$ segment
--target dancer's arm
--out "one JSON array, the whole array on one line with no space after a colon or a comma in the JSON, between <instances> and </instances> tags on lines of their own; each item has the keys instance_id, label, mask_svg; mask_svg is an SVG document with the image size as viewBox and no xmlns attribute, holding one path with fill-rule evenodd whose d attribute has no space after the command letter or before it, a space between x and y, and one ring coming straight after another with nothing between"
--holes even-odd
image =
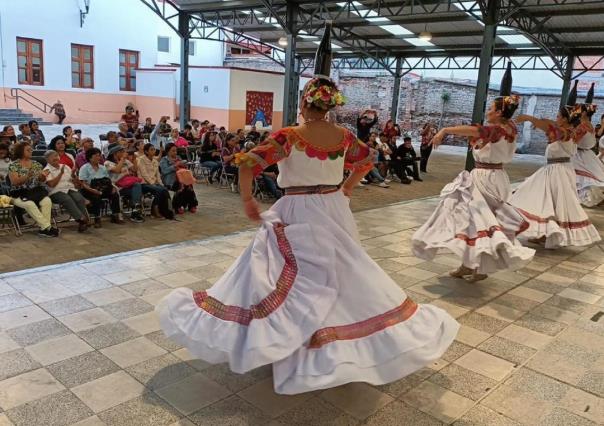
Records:
<instances>
[{"instance_id":1,"label":"dancer's arm","mask_svg":"<svg viewBox=\"0 0 604 426\"><path fill-rule=\"evenodd\" d=\"M545 132L549 130L550 126L556 126L556 123L554 121L547 119L540 119L533 116L522 114L517 117L515 121L520 124L526 121L530 122L534 126L539 129Z\"/></svg>"},{"instance_id":2,"label":"dancer's arm","mask_svg":"<svg viewBox=\"0 0 604 426\"><path fill-rule=\"evenodd\" d=\"M254 178L254 172L249 166L241 164L239 168L239 182L240 196L244 206L244 211L248 218L254 221L260 221L261 219L258 205L252 193L252 182Z\"/></svg>"},{"instance_id":3,"label":"dancer's arm","mask_svg":"<svg viewBox=\"0 0 604 426\"><path fill-rule=\"evenodd\" d=\"M480 136L479 128L475 126L462 125L460 126L450 127L446 127L437 132L436 134L429 143L430 143L436 147L440 145L445 136L450 134L460 136L476 138Z\"/></svg>"}]
</instances>

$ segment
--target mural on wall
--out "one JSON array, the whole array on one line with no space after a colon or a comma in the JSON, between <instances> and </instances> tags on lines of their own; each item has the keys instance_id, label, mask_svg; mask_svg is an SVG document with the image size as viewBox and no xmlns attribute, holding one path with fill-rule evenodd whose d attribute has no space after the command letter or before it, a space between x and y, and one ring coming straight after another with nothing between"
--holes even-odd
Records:
<instances>
[{"instance_id":1,"label":"mural on wall","mask_svg":"<svg viewBox=\"0 0 604 426\"><path fill-rule=\"evenodd\" d=\"M258 122L262 122L262 127L272 126L273 108L273 92L246 91L246 124L254 125Z\"/></svg>"}]
</instances>

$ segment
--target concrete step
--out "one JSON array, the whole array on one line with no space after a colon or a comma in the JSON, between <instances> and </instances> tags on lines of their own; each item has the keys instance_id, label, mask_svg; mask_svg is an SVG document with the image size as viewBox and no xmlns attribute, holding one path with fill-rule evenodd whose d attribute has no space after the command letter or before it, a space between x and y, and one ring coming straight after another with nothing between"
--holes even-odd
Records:
<instances>
[{"instance_id":1,"label":"concrete step","mask_svg":"<svg viewBox=\"0 0 604 426\"><path fill-rule=\"evenodd\" d=\"M2 119L0 119L0 124L1 126L10 125L17 126L21 124L27 124L30 120L34 119L33 120L37 121L40 126L49 125L51 125L55 123L47 122L44 121L40 118L31 118L31 119L15 121L15 120L6 121Z\"/></svg>"}]
</instances>

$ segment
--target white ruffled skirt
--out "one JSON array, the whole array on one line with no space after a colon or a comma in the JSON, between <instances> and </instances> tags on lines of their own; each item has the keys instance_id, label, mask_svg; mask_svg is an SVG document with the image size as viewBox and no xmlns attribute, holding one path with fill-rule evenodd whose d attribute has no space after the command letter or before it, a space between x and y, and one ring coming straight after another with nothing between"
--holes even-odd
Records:
<instances>
[{"instance_id":1,"label":"white ruffled skirt","mask_svg":"<svg viewBox=\"0 0 604 426\"><path fill-rule=\"evenodd\" d=\"M519 213L504 201L509 193L509 182L506 173L502 170L492 170L478 169L471 172L463 171L450 183L442 189L439 204L431 216L412 236L414 254L423 259L432 260L440 249L448 249L460 258L463 265L471 269L478 269L478 273L490 273L506 269L516 270L521 268L530 262L534 255L534 250L522 246L515 237L528 226ZM493 212L496 208L497 217Z\"/></svg>"},{"instance_id":2,"label":"white ruffled skirt","mask_svg":"<svg viewBox=\"0 0 604 426\"><path fill-rule=\"evenodd\" d=\"M521 184L512 195L510 202L524 217L529 224L529 228L523 233L523 237L532 238L546 237L545 248L554 248L568 246L581 246L588 245L601 240L600 235L581 206L577 194L575 173L571 163L554 163L543 166Z\"/></svg>"},{"instance_id":3,"label":"white ruffled skirt","mask_svg":"<svg viewBox=\"0 0 604 426\"><path fill-rule=\"evenodd\" d=\"M459 327L458 323L444 311L431 305L418 305L362 250L347 199L340 191L332 194L287 196L280 199L263 217L265 221L248 247L217 283L204 293L184 288L173 290L156 308L162 328L168 337L183 345L196 357L212 363L228 362L232 371L241 374L266 364L273 364L274 389L279 393L294 394L360 381L377 385L397 380L437 360L452 342Z\"/></svg>"},{"instance_id":4,"label":"white ruffled skirt","mask_svg":"<svg viewBox=\"0 0 604 426\"><path fill-rule=\"evenodd\" d=\"M598 159L597 155L591 150L580 150L572 157L572 163L574 167L576 175L576 186L581 204L587 207L594 207L604 201L604 163Z\"/></svg>"}]
</instances>

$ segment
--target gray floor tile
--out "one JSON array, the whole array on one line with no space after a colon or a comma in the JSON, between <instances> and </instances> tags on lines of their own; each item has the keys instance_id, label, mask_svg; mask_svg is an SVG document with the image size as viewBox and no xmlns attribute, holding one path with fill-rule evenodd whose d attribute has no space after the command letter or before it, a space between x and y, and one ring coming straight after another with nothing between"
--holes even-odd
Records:
<instances>
[{"instance_id":1,"label":"gray floor tile","mask_svg":"<svg viewBox=\"0 0 604 426\"><path fill-rule=\"evenodd\" d=\"M565 329L567 325L557 322L553 321L531 313L529 313L515 321L516 325L523 327L545 334L552 336L555 336Z\"/></svg>"},{"instance_id":2,"label":"gray floor tile","mask_svg":"<svg viewBox=\"0 0 604 426\"><path fill-rule=\"evenodd\" d=\"M505 384L506 387L510 387L520 393L527 394L536 399L552 403L557 403L562 400L567 393L572 387L549 377L527 368L522 368L513 375L510 378Z\"/></svg>"},{"instance_id":3,"label":"gray floor tile","mask_svg":"<svg viewBox=\"0 0 604 426\"><path fill-rule=\"evenodd\" d=\"M520 364L524 362L537 352L537 350L509 340L496 336L492 336L492 337L478 345L477 348L483 351L517 364Z\"/></svg>"},{"instance_id":4,"label":"gray floor tile","mask_svg":"<svg viewBox=\"0 0 604 426\"><path fill-rule=\"evenodd\" d=\"M554 306L559 308L563 310L567 310L575 313L580 315L584 313L588 309L594 308L593 306L586 303L581 302L566 298L555 295L546 301L545 304Z\"/></svg>"},{"instance_id":5,"label":"gray floor tile","mask_svg":"<svg viewBox=\"0 0 604 426\"><path fill-rule=\"evenodd\" d=\"M23 349L18 349L0 354L0 381L41 367L41 364L36 361Z\"/></svg>"},{"instance_id":6,"label":"gray floor tile","mask_svg":"<svg viewBox=\"0 0 604 426\"><path fill-rule=\"evenodd\" d=\"M72 388L99 378L116 372L120 370L118 366L105 356L98 352L91 352L48 366L47 370L67 388Z\"/></svg>"},{"instance_id":7,"label":"gray floor tile","mask_svg":"<svg viewBox=\"0 0 604 426\"><path fill-rule=\"evenodd\" d=\"M493 300L495 304L496 303L510 307L516 309L524 311L528 311L539 305L539 303L528 299L510 294L505 294Z\"/></svg>"},{"instance_id":8,"label":"gray floor tile","mask_svg":"<svg viewBox=\"0 0 604 426\"><path fill-rule=\"evenodd\" d=\"M83 331L77 334L85 341L96 349L101 349L131 340L140 336L140 334L120 322L116 322L99 326L95 328Z\"/></svg>"},{"instance_id":9,"label":"gray floor tile","mask_svg":"<svg viewBox=\"0 0 604 426\"><path fill-rule=\"evenodd\" d=\"M25 404L7 411L7 415L15 426L29 426L38 425L67 426L89 417L94 414L87 406L68 390L59 392Z\"/></svg>"},{"instance_id":10,"label":"gray floor tile","mask_svg":"<svg viewBox=\"0 0 604 426\"><path fill-rule=\"evenodd\" d=\"M551 294L556 294L565 289L567 287L561 285L536 279L526 281L523 285L525 287Z\"/></svg>"},{"instance_id":11,"label":"gray floor tile","mask_svg":"<svg viewBox=\"0 0 604 426\"><path fill-rule=\"evenodd\" d=\"M453 342L442 356L441 358L448 362L453 362L473 349L471 346L462 343L457 341L453 341Z\"/></svg>"},{"instance_id":12,"label":"gray floor tile","mask_svg":"<svg viewBox=\"0 0 604 426\"><path fill-rule=\"evenodd\" d=\"M574 289L601 296L604 296L604 287L594 284L586 282L581 281L577 281L577 282L569 286L568 288Z\"/></svg>"},{"instance_id":13,"label":"gray floor tile","mask_svg":"<svg viewBox=\"0 0 604 426\"><path fill-rule=\"evenodd\" d=\"M165 336L165 334L162 330L147 334L144 336L154 343L163 348L171 352L175 351L182 348L183 346L174 342Z\"/></svg>"},{"instance_id":14,"label":"gray floor tile","mask_svg":"<svg viewBox=\"0 0 604 426\"><path fill-rule=\"evenodd\" d=\"M264 414L257 408L237 396L233 395L225 400L215 403L196 412L189 416L195 425L227 426L265 426L270 422L270 418Z\"/></svg>"},{"instance_id":15,"label":"gray floor tile","mask_svg":"<svg viewBox=\"0 0 604 426\"><path fill-rule=\"evenodd\" d=\"M39 304L41 307L50 314L56 317L75 313L94 308L96 306L79 295L69 297Z\"/></svg>"},{"instance_id":16,"label":"gray floor tile","mask_svg":"<svg viewBox=\"0 0 604 426\"><path fill-rule=\"evenodd\" d=\"M299 426L306 426L311 425L316 426L329 425L333 425L344 413L330 404L317 397L312 398L281 416L277 419L284 425Z\"/></svg>"},{"instance_id":17,"label":"gray floor tile","mask_svg":"<svg viewBox=\"0 0 604 426\"><path fill-rule=\"evenodd\" d=\"M548 344L544 349L545 352L558 355L564 358L565 357L572 361L572 364L580 366L589 369L595 366L602 354L592 348L585 347L561 340L556 340Z\"/></svg>"},{"instance_id":18,"label":"gray floor tile","mask_svg":"<svg viewBox=\"0 0 604 426\"><path fill-rule=\"evenodd\" d=\"M604 399L604 371L587 370L589 371L578 381L577 387L578 387L584 390L595 394Z\"/></svg>"},{"instance_id":19,"label":"gray floor tile","mask_svg":"<svg viewBox=\"0 0 604 426\"><path fill-rule=\"evenodd\" d=\"M100 413L98 416L107 426L127 426L142 425L157 426L170 425L178 421L182 416L178 411L150 392Z\"/></svg>"},{"instance_id":20,"label":"gray floor tile","mask_svg":"<svg viewBox=\"0 0 604 426\"><path fill-rule=\"evenodd\" d=\"M141 297L149 295L170 288L166 285L160 282L155 280L150 279L127 284L120 287L133 295L137 297Z\"/></svg>"},{"instance_id":21,"label":"gray floor tile","mask_svg":"<svg viewBox=\"0 0 604 426\"><path fill-rule=\"evenodd\" d=\"M488 408L481 405L477 405L471 409L460 419L453 424L455 426L520 426L520 423L506 417Z\"/></svg>"},{"instance_id":22,"label":"gray floor tile","mask_svg":"<svg viewBox=\"0 0 604 426\"><path fill-rule=\"evenodd\" d=\"M403 424L417 426L439 426L446 425L439 420L408 405L401 401L394 401L383 408L368 418L364 424L368 426L399 426Z\"/></svg>"},{"instance_id":23,"label":"gray floor tile","mask_svg":"<svg viewBox=\"0 0 604 426\"><path fill-rule=\"evenodd\" d=\"M428 379L429 381L475 401L479 399L494 387L499 382L481 375L454 364L450 364L437 372Z\"/></svg>"},{"instance_id":24,"label":"gray floor tile","mask_svg":"<svg viewBox=\"0 0 604 426\"><path fill-rule=\"evenodd\" d=\"M397 381L382 385L376 386L377 389L394 397L399 397L429 378L435 371L429 368L422 368L416 372Z\"/></svg>"},{"instance_id":25,"label":"gray floor tile","mask_svg":"<svg viewBox=\"0 0 604 426\"><path fill-rule=\"evenodd\" d=\"M27 306L32 305L32 301L18 293L8 294L0 297L0 313L5 312Z\"/></svg>"},{"instance_id":26,"label":"gray floor tile","mask_svg":"<svg viewBox=\"0 0 604 426\"><path fill-rule=\"evenodd\" d=\"M220 364L204 370L204 375L216 382L224 386L233 392L237 392L259 381L271 376L272 372L271 366L265 366L251 371L245 374L238 374L234 373L229 369L228 364Z\"/></svg>"},{"instance_id":27,"label":"gray floor tile","mask_svg":"<svg viewBox=\"0 0 604 426\"><path fill-rule=\"evenodd\" d=\"M470 327L478 330L486 332L492 335L500 331L509 325L508 322L474 312L472 312L459 317L457 320L459 323Z\"/></svg>"},{"instance_id":28,"label":"gray floor tile","mask_svg":"<svg viewBox=\"0 0 604 426\"><path fill-rule=\"evenodd\" d=\"M556 406L553 411L543 418L541 420L537 426L597 426L597 424L583 417L576 415Z\"/></svg>"},{"instance_id":29,"label":"gray floor tile","mask_svg":"<svg viewBox=\"0 0 604 426\"><path fill-rule=\"evenodd\" d=\"M198 372L185 362L171 354L167 354L154 358L150 359L135 365L127 368L126 371L132 376L150 389L155 389L163 387L181 380Z\"/></svg>"},{"instance_id":30,"label":"gray floor tile","mask_svg":"<svg viewBox=\"0 0 604 426\"><path fill-rule=\"evenodd\" d=\"M6 332L12 339L23 346L27 346L36 344L48 339L64 336L69 334L72 332L60 322L53 318L51 318L46 320L33 323L14 328Z\"/></svg>"},{"instance_id":31,"label":"gray floor tile","mask_svg":"<svg viewBox=\"0 0 604 426\"><path fill-rule=\"evenodd\" d=\"M103 306L103 309L119 320L121 320L146 313L152 311L154 307L142 300L135 298L127 299Z\"/></svg>"}]
</instances>

